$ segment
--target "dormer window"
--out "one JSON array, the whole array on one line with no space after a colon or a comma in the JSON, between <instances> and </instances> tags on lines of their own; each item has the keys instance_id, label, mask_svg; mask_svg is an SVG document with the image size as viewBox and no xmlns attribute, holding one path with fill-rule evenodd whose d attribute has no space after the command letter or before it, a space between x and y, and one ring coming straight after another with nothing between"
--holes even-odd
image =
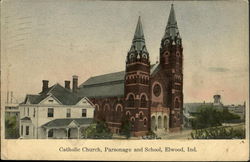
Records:
<instances>
[{"instance_id":1,"label":"dormer window","mask_svg":"<svg viewBox=\"0 0 250 162\"><path fill-rule=\"evenodd\" d=\"M49 100L49 102L53 102L55 100Z\"/></svg>"},{"instance_id":2,"label":"dormer window","mask_svg":"<svg viewBox=\"0 0 250 162\"><path fill-rule=\"evenodd\" d=\"M142 56L143 58L147 59L147 54L144 53Z\"/></svg>"}]
</instances>

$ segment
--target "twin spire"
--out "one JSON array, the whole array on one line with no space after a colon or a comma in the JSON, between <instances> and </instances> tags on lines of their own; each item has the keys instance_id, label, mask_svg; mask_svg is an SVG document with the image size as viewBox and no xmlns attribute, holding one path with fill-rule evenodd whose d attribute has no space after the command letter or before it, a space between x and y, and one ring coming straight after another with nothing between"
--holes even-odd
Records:
<instances>
[{"instance_id":1,"label":"twin spire","mask_svg":"<svg viewBox=\"0 0 250 162\"><path fill-rule=\"evenodd\" d=\"M165 30L165 33L163 38L170 38L175 39L175 37L180 37L179 31L178 28L176 19L175 14L174 8L172 3L171 5L171 8L168 20L167 26Z\"/></svg>"},{"instance_id":2,"label":"twin spire","mask_svg":"<svg viewBox=\"0 0 250 162\"><path fill-rule=\"evenodd\" d=\"M137 53L144 52L148 53L146 47L144 35L141 21L141 17L139 15L139 17L136 28L134 36L131 47L129 53L135 53L135 52Z\"/></svg>"},{"instance_id":3,"label":"twin spire","mask_svg":"<svg viewBox=\"0 0 250 162\"><path fill-rule=\"evenodd\" d=\"M143 52L148 53L147 49L146 48L145 40L143 30L141 21L141 17L139 16L135 32L131 47L129 53L138 53ZM180 36L179 32L175 15L175 13L174 8L172 3L167 25L165 31L163 39L165 38L169 38L173 40L177 37L178 38L180 38Z\"/></svg>"}]
</instances>

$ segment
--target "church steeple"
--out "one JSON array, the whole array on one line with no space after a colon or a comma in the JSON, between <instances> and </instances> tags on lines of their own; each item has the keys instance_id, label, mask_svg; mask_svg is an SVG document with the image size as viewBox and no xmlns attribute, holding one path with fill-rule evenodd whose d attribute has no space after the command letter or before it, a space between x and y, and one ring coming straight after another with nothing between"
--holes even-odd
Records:
<instances>
[{"instance_id":1,"label":"church steeple","mask_svg":"<svg viewBox=\"0 0 250 162\"><path fill-rule=\"evenodd\" d=\"M131 57L132 60L135 60L132 58L144 58L148 59L149 58L148 56L148 52L146 48L145 40L143 30L141 21L141 17L139 15L139 17L136 28L134 35L134 36L131 47L128 53L128 59L129 61Z\"/></svg>"},{"instance_id":2,"label":"church steeple","mask_svg":"<svg viewBox=\"0 0 250 162\"><path fill-rule=\"evenodd\" d=\"M177 24L174 8L173 4L172 3L170 13L168 19L167 25L165 31L164 36L162 40L166 41L164 40L168 39L170 41L176 41L177 39L181 39Z\"/></svg>"},{"instance_id":3,"label":"church steeple","mask_svg":"<svg viewBox=\"0 0 250 162\"><path fill-rule=\"evenodd\" d=\"M150 100L150 67L149 54L146 48L145 40L141 20L141 18L139 17L134 35L131 47L127 55L126 68L124 81L124 96L125 100L124 103L125 105L124 110L126 117L131 123L131 130L133 135L138 136L146 135L150 128L148 123L150 118L150 111L149 106Z\"/></svg>"},{"instance_id":4,"label":"church steeple","mask_svg":"<svg viewBox=\"0 0 250 162\"><path fill-rule=\"evenodd\" d=\"M161 67L164 71L164 73L166 77L166 81L165 81L168 85L169 86L165 89L167 101L165 102L166 106L170 108L169 123L170 132L172 130L180 129L181 127L182 122L183 102L183 54L182 39L179 32L176 19L174 8L173 4L172 3L170 13L168 19L167 25L165 30L164 35L161 41L160 54L160 63Z\"/></svg>"}]
</instances>

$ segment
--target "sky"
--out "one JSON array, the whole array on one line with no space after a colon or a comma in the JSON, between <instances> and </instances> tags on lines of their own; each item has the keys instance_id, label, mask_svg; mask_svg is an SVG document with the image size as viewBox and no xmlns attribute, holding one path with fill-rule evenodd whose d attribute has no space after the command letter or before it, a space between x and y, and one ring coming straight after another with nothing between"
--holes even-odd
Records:
<instances>
[{"instance_id":1,"label":"sky","mask_svg":"<svg viewBox=\"0 0 250 162\"><path fill-rule=\"evenodd\" d=\"M191 102L212 102L214 94L221 94L223 104L241 104L248 99L249 52L248 45L248 2L243 0L233 1L160 1L94 1L74 0L70 1L62 0L39 0L35 1L29 0L7 0L1 2L1 30L2 36L1 47L1 83L2 101L6 100L7 91L13 91L15 98L21 103L26 94L38 94L42 88L42 80L49 80L49 86L58 83L64 86L64 80L72 80L72 75L79 75L79 85L92 76L125 70L125 58L131 45L138 18L141 17L147 49L150 55L150 60L153 65L159 57L160 42L163 36L172 2L174 5L176 17L183 45L184 65L184 103Z\"/></svg>"}]
</instances>

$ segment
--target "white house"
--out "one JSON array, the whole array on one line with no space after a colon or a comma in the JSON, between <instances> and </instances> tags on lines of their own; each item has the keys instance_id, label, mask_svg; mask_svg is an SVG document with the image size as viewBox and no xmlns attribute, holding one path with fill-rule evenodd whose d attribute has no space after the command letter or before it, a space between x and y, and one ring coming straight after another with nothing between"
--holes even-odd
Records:
<instances>
[{"instance_id":1,"label":"white house","mask_svg":"<svg viewBox=\"0 0 250 162\"><path fill-rule=\"evenodd\" d=\"M69 81L65 81L65 87L63 87L59 84L55 84L49 88L48 85L48 81L43 81L43 91L36 95L26 95L25 101L19 105L20 111L20 137L24 139L37 139L54 138L52 139L61 138L81 138L81 132L93 122L94 112L94 105L86 97L80 98L71 91L69 87Z\"/></svg>"}]
</instances>

